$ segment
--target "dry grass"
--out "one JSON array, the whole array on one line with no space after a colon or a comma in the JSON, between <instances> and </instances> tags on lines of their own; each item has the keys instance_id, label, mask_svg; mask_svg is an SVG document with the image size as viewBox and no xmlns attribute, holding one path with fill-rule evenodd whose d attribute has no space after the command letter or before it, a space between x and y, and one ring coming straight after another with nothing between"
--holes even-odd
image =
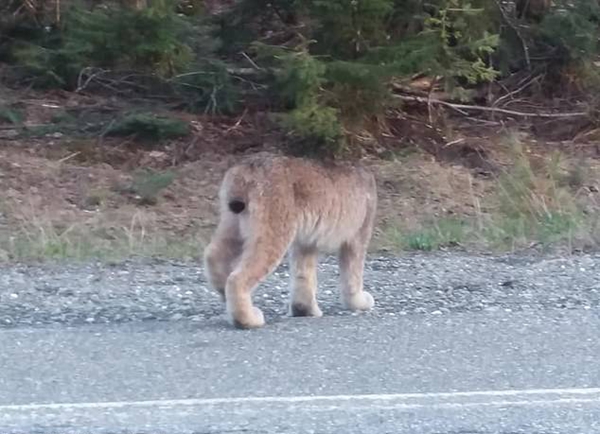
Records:
<instances>
[{"instance_id":1,"label":"dry grass","mask_svg":"<svg viewBox=\"0 0 600 434\"><path fill-rule=\"evenodd\" d=\"M0 261L87 259L117 260L133 256L155 256L177 258L198 258L216 223L216 195L219 182L226 168L239 157L214 155L175 167L140 172L133 169L116 169L102 162L79 161L75 158L65 160L61 152L47 153L45 157L30 153L26 147L0 149L0 254ZM569 250L600 245L600 165L597 160L536 151L536 147L522 138L510 135L494 146L502 170L494 177L478 177L464 166L438 163L425 154L414 153L393 161L373 161L373 169L377 175L380 196L377 225L371 250L432 250L457 247L474 249L515 250L533 246L566 246Z\"/></svg>"},{"instance_id":2,"label":"dry grass","mask_svg":"<svg viewBox=\"0 0 600 434\"><path fill-rule=\"evenodd\" d=\"M161 229L153 215L140 210L134 211L128 224L119 224L105 220L102 216L83 222L76 222L66 225L60 224L49 215L39 210L31 209L26 213L22 213L18 218L19 223L8 230L0 231L0 260L20 261L73 260L86 260L93 259L113 261L134 257L163 257L181 259L198 259L200 250L206 242L206 235L200 229L195 235L192 230L181 236Z\"/></svg>"},{"instance_id":3,"label":"dry grass","mask_svg":"<svg viewBox=\"0 0 600 434\"><path fill-rule=\"evenodd\" d=\"M211 230L215 213L212 196L215 194L210 172L202 167L181 167L177 172L180 178L167 171L133 172L118 171L103 164L80 166L73 159L63 163L30 155L19 150L0 150L0 179L4 188L0 191L0 260L88 259L93 258L115 260L133 256L157 256L181 258L197 258ZM206 163L219 166L213 162Z\"/></svg>"},{"instance_id":4,"label":"dry grass","mask_svg":"<svg viewBox=\"0 0 600 434\"><path fill-rule=\"evenodd\" d=\"M464 214L458 217L439 216L425 219L414 228L402 224L388 225L384 231L385 236L396 250L430 250L461 245L466 247L510 251L536 246L544 248L563 247L569 251L599 247L600 243L600 170L598 162L589 159L569 157L559 152L537 154L529 148L529 144L514 134L510 134L504 139L508 150L507 161L500 173L489 182L490 188L485 196L474 191L472 181L462 190L470 192L473 214Z\"/></svg>"}]
</instances>

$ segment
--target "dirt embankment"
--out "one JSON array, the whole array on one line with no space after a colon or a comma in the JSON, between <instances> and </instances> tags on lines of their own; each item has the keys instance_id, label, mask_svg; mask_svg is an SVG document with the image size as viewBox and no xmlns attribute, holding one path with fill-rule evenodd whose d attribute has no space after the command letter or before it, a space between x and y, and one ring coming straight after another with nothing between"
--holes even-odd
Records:
<instances>
[{"instance_id":1,"label":"dirt embankment","mask_svg":"<svg viewBox=\"0 0 600 434\"><path fill-rule=\"evenodd\" d=\"M76 242L82 257L100 247L105 257L118 246L132 253L163 254L179 242L183 247L177 253L194 255L207 240L216 222L216 192L224 171L237 160L252 152L277 152L284 137L272 129L262 115L245 113L239 118L218 118L174 112L162 113L190 124L190 135L151 144L129 137L110 137L104 134L84 134L95 125L104 125L131 110L131 102L94 98L58 92L50 94L10 95L23 116L18 126L6 119L0 125L0 236L3 246L0 254L5 260L19 250L18 257L27 257L27 249L36 250L32 256L71 250ZM514 165L513 149L505 129L457 122L453 129L433 128L424 119L398 116L390 121L392 135L386 138L383 151L377 156L365 155L365 162L371 166L378 179L380 200L373 248L395 247L388 230L398 228L405 232L418 231L426 224L446 219L475 220L493 212L491 198L497 189L497 177ZM584 138L569 142L551 141L539 142L526 135L521 137L534 166L551 158L553 148L568 151L567 161L590 169L580 175L578 194L597 204L599 150L591 130ZM145 250L140 247L148 243L154 246Z\"/></svg>"}]
</instances>

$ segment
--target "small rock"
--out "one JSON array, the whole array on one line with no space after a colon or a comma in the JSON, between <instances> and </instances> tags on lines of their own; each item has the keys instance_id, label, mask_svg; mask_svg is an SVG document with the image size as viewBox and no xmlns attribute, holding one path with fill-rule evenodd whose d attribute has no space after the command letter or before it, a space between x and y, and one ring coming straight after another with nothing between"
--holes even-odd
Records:
<instances>
[{"instance_id":1,"label":"small rock","mask_svg":"<svg viewBox=\"0 0 600 434\"><path fill-rule=\"evenodd\" d=\"M62 288L58 290L58 295L63 296L72 296L75 294L73 290L69 288Z\"/></svg>"}]
</instances>

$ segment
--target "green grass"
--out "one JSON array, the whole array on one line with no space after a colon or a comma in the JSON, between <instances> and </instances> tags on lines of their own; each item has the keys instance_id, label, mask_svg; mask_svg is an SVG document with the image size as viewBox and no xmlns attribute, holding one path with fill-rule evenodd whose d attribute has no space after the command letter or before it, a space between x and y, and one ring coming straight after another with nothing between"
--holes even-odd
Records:
<instances>
[{"instance_id":1,"label":"green grass","mask_svg":"<svg viewBox=\"0 0 600 434\"><path fill-rule=\"evenodd\" d=\"M18 216L18 220L13 221L9 227L0 228L0 262L57 261L84 261L88 260L117 261L135 257L157 257L175 259L197 259L208 238L204 230L195 226L180 234L176 234L163 229L157 225L152 216L147 215L143 210L135 211L126 224L115 224L101 215L84 223L62 224L40 210L36 209L25 212L18 212L0 200L0 212Z\"/></svg>"},{"instance_id":2,"label":"green grass","mask_svg":"<svg viewBox=\"0 0 600 434\"><path fill-rule=\"evenodd\" d=\"M406 230L399 226L390 226L384 230L384 241L379 243L396 251L434 251L446 248L460 248L488 249L499 251L510 251L535 245L547 248L558 245L565 244L575 247L580 246L600 245L600 217L595 215L580 214L550 214L534 221L527 216L514 216L508 217L502 214L486 216L483 225L479 219L466 219L462 220L445 218L426 223L415 229Z\"/></svg>"},{"instance_id":3,"label":"green grass","mask_svg":"<svg viewBox=\"0 0 600 434\"><path fill-rule=\"evenodd\" d=\"M585 173L582 165L569 160L557 151L535 164L519 141L512 138L513 165L498 177L496 185L496 194L491 205L493 212L482 235L493 244L506 247L511 246L522 246L533 242L546 246L566 241L572 242L574 238L591 237L592 233L586 233L595 215L585 215L583 204L578 199L578 188L589 175Z\"/></svg>"},{"instance_id":4,"label":"green grass","mask_svg":"<svg viewBox=\"0 0 600 434\"><path fill-rule=\"evenodd\" d=\"M172 234L157 232L146 232L143 227L131 228L112 228L109 236L101 230L89 230L79 227L70 228L61 232L55 228L41 226L36 228L27 228L8 234L0 234L0 262L7 261L83 261L87 260L116 261L134 257L159 257L163 258L189 260L198 258L203 246L202 237L190 236L176 236Z\"/></svg>"},{"instance_id":5,"label":"green grass","mask_svg":"<svg viewBox=\"0 0 600 434\"><path fill-rule=\"evenodd\" d=\"M484 240L492 247L504 250L509 250L531 244L536 244L546 247L566 242L571 242L583 235L585 237L585 229L588 222L579 215L562 214L554 213L535 220L524 216L496 216L489 225L484 228L481 235Z\"/></svg>"},{"instance_id":6,"label":"green grass","mask_svg":"<svg viewBox=\"0 0 600 434\"><path fill-rule=\"evenodd\" d=\"M397 249L404 250L431 251L439 249L443 247L451 247L459 245L468 240L471 228L468 222L453 218L444 218L430 222L415 230L403 230L397 227L390 227L387 232L387 237Z\"/></svg>"},{"instance_id":7,"label":"green grass","mask_svg":"<svg viewBox=\"0 0 600 434\"><path fill-rule=\"evenodd\" d=\"M556 152L534 161L518 138L508 136L512 152L512 163L494 181L494 193L483 199L485 212L481 211L474 217L462 219L444 218L426 222L415 229L407 230L398 225L387 228L384 233L388 242L395 250L408 250L431 251L446 247L461 246L507 251L523 248L533 245L549 248L553 246L566 245L572 248L584 246L597 246L600 242L600 199L583 201L580 192L583 185L591 185L597 182L597 177L579 160L573 161Z\"/></svg>"},{"instance_id":8,"label":"green grass","mask_svg":"<svg viewBox=\"0 0 600 434\"><path fill-rule=\"evenodd\" d=\"M24 116L22 112L16 109L0 104L0 122L9 123L15 125L20 124L23 120Z\"/></svg>"}]
</instances>

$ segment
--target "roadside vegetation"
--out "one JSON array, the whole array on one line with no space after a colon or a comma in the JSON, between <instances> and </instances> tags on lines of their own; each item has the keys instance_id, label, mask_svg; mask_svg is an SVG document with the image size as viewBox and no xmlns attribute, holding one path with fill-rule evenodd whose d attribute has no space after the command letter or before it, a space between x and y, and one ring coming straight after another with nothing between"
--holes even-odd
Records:
<instances>
[{"instance_id":1,"label":"roadside vegetation","mask_svg":"<svg viewBox=\"0 0 600 434\"><path fill-rule=\"evenodd\" d=\"M550 153L542 158L532 158L518 139L510 136L507 141L511 146L511 163L493 179L489 193L482 199L473 196L472 212L469 217L446 217L427 219L416 228L409 229L393 226L388 229L387 235L393 249L430 251L442 248L463 247L492 249L499 251L511 251L537 247L545 250L557 246L566 247L569 252L597 247L600 240L600 200L598 194L599 167L591 168L580 160L570 160L559 152Z\"/></svg>"},{"instance_id":2,"label":"roadside vegetation","mask_svg":"<svg viewBox=\"0 0 600 434\"><path fill-rule=\"evenodd\" d=\"M571 251L597 247L599 218L598 119L600 8L597 0L434 0L424 3L419 0L118 0L10 0L0 3L0 145L9 150L0 166L0 180L11 186L0 194L0 260L149 256L196 257L216 215L199 202L193 207L183 203L195 194L208 204L219 176L209 152L236 158L236 154L260 149L318 158L367 159L379 176L383 196L402 177L407 181L384 200L373 248L431 251L442 248L514 249L565 246ZM34 155L52 181L42 182L22 159ZM461 183L454 191L442 194L446 177L458 165ZM50 186L56 194L55 205L41 197ZM62 213L59 198L74 207ZM81 172L96 178L81 182ZM419 167L423 170L407 175L409 167ZM32 192L32 178L40 182ZM436 167L423 161L434 158Z\"/></svg>"}]
</instances>

